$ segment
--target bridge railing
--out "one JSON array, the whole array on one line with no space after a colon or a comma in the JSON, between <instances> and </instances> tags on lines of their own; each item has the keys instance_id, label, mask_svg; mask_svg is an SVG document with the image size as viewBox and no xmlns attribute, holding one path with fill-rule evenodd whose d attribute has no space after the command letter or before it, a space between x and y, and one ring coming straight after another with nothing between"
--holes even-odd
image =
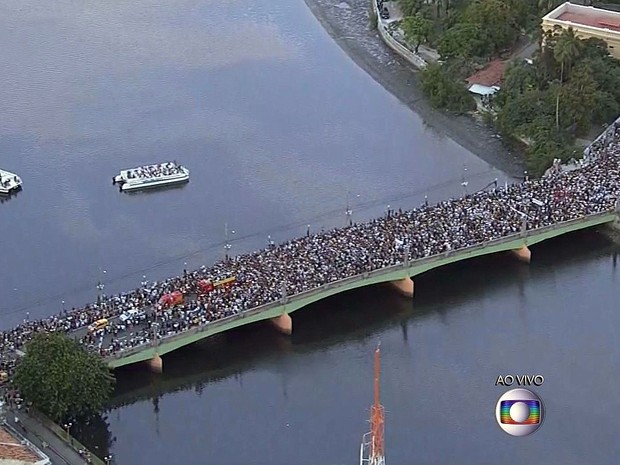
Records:
<instances>
[{"instance_id":1,"label":"bridge railing","mask_svg":"<svg viewBox=\"0 0 620 465\"><path fill-rule=\"evenodd\" d=\"M448 257L472 252L492 246L499 245L530 236L543 234L547 232L591 221L598 218L602 218L614 213L614 209L604 212L585 216L575 219L557 223L552 225L514 233L495 240L485 241L478 244L431 255L423 258L400 263L327 283L312 289L299 293L250 309L241 312L182 332L159 338L158 344L173 342L204 331L211 328L225 325L229 322L258 314L278 307L321 294L328 290L343 287L349 284L390 273L394 271L408 269L434 263L443 260ZM127 349L106 357L107 361L123 358L142 351L153 343L144 344Z\"/></svg>"}]
</instances>

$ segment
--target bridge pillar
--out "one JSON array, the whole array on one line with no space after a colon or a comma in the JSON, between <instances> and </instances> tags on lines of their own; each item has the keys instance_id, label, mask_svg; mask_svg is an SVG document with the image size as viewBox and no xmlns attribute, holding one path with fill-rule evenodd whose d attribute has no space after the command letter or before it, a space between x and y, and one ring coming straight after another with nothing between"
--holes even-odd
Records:
<instances>
[{"instance_id":1,"label":"bridge pillar","mask_svg":"<svg viewBox=\"0 0 620 465\"><path fill-rule=\"evenodd\" d=\"M410 277L406 277L398 280L391 281L390 283L398 292L407 297L414 297L414 281Z\"/></svg>"},{"instance_id":2,"label":"bridge pillar","mask_svg":"<svg viewBox=\"0 0 620 465\"><path fill-rule=\"evenodd\" d=\"M277 317L272 318L270 320L277 330L284 334L288 335L292 335L292 319L289 314L285 313Z\"/></svg>"},{"instance_id":3,"label":"bridge pillar","mask_svg":"<svg viewBox=\"0 0 620 465\"><path fill-rule=\"evenodd\" d=\"M511 251L513 254L517 259L526 263L530 263L531 259L531 252L528 247L525 245L519 249L516 249Z\"/></svg>"},{"instance_id":4,"label":"bridge pillar","mask_svg":"<svg viewBox=\"0 0 620 465\"><path fill-rule=\"evenodd\" d=\"M159 355L160 354L155 354L151 359L146 362L151 370L156 373L162 373L163 371L163 361Z\"/></svg>"}]
</instances>

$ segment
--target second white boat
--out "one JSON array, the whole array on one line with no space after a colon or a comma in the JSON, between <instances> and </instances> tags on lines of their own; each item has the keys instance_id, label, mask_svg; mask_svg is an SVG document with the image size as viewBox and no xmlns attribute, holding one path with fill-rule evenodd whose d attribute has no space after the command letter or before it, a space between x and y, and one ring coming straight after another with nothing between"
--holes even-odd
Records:
<instances>
[{"instance_id":1,"label":"second white boat","mask_svg":"<svg viewBox=\"0 0 620 465\"><path fill-rule=\"evenodd\" d=\"M113 178L113 184L120 184L120 191L129 191L166 186L183 183L189 181L189 170L176 162L166 162L162 163L150 165L119 171L121 172Z\"/></svg>"}]
</instances>

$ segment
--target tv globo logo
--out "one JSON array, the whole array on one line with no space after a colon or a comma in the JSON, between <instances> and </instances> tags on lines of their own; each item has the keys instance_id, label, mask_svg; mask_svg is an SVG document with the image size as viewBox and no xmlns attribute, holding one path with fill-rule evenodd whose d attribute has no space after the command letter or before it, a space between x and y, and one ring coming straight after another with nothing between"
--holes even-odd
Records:
<instances>
[{"instance_id":1,"label":"tv globo logo","mask_svg":"<svg viewBox=\"0 0 620 465\"><path fill-rule=\"evenodd\" d=\"M518 388L507 391L498 399L495 410L496 420L501 429L510 435L519 437L528 435L538 430L542 423L544 415L544 410L542 400L534 393L528 389Z\"/></svg>"}]
</instances>

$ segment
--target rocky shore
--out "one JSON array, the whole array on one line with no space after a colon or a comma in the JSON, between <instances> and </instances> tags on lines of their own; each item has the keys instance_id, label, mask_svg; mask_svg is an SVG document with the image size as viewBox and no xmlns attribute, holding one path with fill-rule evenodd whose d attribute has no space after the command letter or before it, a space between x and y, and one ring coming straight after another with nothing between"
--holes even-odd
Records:
<instances>
[{"instance_id":1,"label":"rocky shore","mask_svg":"<svg viewBox=\"0 0 620 465\"><path fill-rule=\"evenodd\" d=\"M434 109L426 102L419 85L418 71L384 44L376 29L371 29L369 23L369 0L305 0L306 4L328 33L351 58L359 66L386 89L423 118L424 122L437 132L450 138L491 165L516 178L522 178L523 165L520 157L509 149L495 136L494 132L483 124L468 116L456 116Z\"/></svg>"}]
</instances>

